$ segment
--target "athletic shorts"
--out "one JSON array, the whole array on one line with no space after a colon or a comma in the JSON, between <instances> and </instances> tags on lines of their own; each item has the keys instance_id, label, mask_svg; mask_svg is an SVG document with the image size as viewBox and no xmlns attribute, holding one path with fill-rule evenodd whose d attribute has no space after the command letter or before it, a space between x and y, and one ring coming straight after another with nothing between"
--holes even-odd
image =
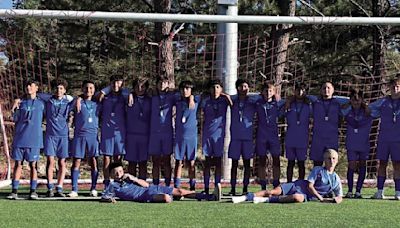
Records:
<instances>
[{"instance_id":1,"label":"athletic shorts","mask_svg":"<svg viewBox=\"0 0 400 228\"><path fill-rule=\"evenodd\" d=\"M162 186L154 185L150 185L146 192L145 191L144 197L143 197L146 202L153 202L153 196L155 195L162 194L166 194L171 196L172 199L173 187Z\"/></svg>"},{"instance_id":2,"label":"athletic shorts","mask_svg":"<svg viewBox=\"0 0 400 228\"><path fill-rule=\"evenodd\" d=\"M243 160L248 160L252 158L254 153L254 146L252 141L250 140L231 140L229 147L228 157L234 160L239 160L241 155Z\"/></svg>"},{"instance_id":3,"label":"athletic shorts","mask_svg":"<svg viewBox=\"0 0 400 228\"><path fill-rule=\"evenodd\" d=\"M124 155L125 153L125 136L119 132L115 132L115 133L114 137L108 138L102 138L102 140L100 144L101 154L107 156L113 156Z\"/></svg>"},{"instance_id":4,"label":"athletic shorts","mask_svg":"<svg viewBox=\"0 0 400 228\"><path fill-rule=\"evenodd\" d=\"M127 134L126 147L126 151L125 160L129 161L130 162L134 162L138 163L139 162L143 162L148 160L149 137L148 135L132 134Z\"/></svg>"},{"instance_id":5,"label":"athletic shorts","mask_svg":"<svg viewBox=\"0 0 400 228\"><path fill-rule=\"evenodd\" d=\"M205 156L210 157L221 157L223 156L224 148L224 138L222 137L216 139L211 137L208 138L204 139L203 140L202 147L203 153Z\"/></svg>"},{"instance_id":6,"label":"athletic shorts","mask_svg":"<svg viewBox=\"0 0 400 228\"><path fill-rule=\"evenodd\" d=\"M47 156L55 156L58 158L67 158L69 157L68 144L69 144L68 137L59 137L51 136L47 136L45 137L44 150L44 154Z\"/></svg>"},{"instance_id":7,"label":"athletic shorts","mask_svg":"<svg viewBox=\"0 0 400 228\"><path fill-rule=\"evenodd\" d=\"M367 160L369 155L369 150L363 151L357 151L351 150L347 150L347 157L348 161L354 161L363 160Z\"/></svg>"},{"instance_id":8,"label":"athletic shorts","mask_svg":"<svg viewBox=\"0 0 400 228\"><path fill-rule=\"evenodd\" d=\"M191 161L195 160L196 156L197 148L197 137L192 137L194 138L185 138L181 140L177 140L175 143L175 159L181 161L183 161L185 158L187 161Z\"/></svg>"},{"instance_id":9,"label":"athletic shorts","mask_svg":"<svg viewBox=\"0 0 400 228\"><path fill-rule=\"evenodd\" d=\"M317 161L321 162L324 161L323 155L326 149L333 149L337 151L338 149L338 141L334 142L321 139L313 138L310 151L310 160Z\"/></svg>"},{"instance_id":10,"label":"athletic shorts","mask_svg":"<svg viewBox=\"0 0 400 228\"><path fill-rule=\"evenodd\" d=\"M40 157L40 148L26 148L14 147L12 151L12 153L11 158L16 161L26 161L31 162L38 161Z\"/></svg>"},{"instance_id":11,"label":"athletic shorts","mask_svg":"<svg viewBox=\"0 0 400 228\"><path fill-rule=\"evenodd\" d=\"M81 159L85 158L85 153L87 158L88 157L95 157L99 156L99 144L98 140L97 135L93 136L79 136L75 137L72 141L72 146L70 150L71 152L71 157Z\"/></svg>"},{"instance_id":12,"label":"athletic shorts","mask_svg":"<svg viewBox=\"0 0 400 228\"><path fill-rule=\"evenodd\" d=\"M279 141L265 140L267 141L257 140L256 147L256 152L258 156L266 156L269 152L272 156L277 157L275 156L280 156L281 152L280 147L280 143Z\"/></svg>"},{"instance_id":13,"label":"athletic shorts","mask_svg":"<svg viewBox=\"0 0 400 228\"><path fill-rule=\"evenodd\" d=\"M308 192L308 183L310 183L306 180L296 180L298 181L282 184L280 186L282 190L282 194L280 195L287 196L287 195L302 194L304 197L304 201L310 200L312 198L312 194Z\"/></svg>"},{"instance_id":14,"label":"athletic shorts","mask_svg":"<svg viewBox=\"0 0 400 228\"><path fill-rule=\"evenodd\" d=\"M151 134L149 141L149 154L152 155L160 156L164 155L168 155L172 154L173 148L173 141L172 134L167 134L163 133L165 134Z\"/></svg>"},{"instance_id":15,"label":"athletic shorts","mask_svg":"<svg viewBox=\"0 0 400 228\"><path fill-rule=\"evenodd\" d=\"M396 162L400 162L400 142L378 142L377 149L377 159L384 161L388 161L390 155L391 160Z\"/></svg>"},{"instance_id":16,"label":"athletic shorts","mask_svg":"<svg viewBox=\"0 0 400 228\"><path fill-rule=\"evenodd\" d=\"M290 147L286 147L286 158L289 160L305 161L307 157L307 148L300 148Z\"/></svg>"}]
</instances>

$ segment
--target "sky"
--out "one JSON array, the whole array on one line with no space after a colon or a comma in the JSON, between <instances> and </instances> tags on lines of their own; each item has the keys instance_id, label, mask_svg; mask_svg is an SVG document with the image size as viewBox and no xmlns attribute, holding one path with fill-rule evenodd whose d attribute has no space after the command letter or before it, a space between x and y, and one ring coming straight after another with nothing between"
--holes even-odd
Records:
<instances>
[{"instance_id":1,"label":"sky","mask_svg":"<svg viewBox=\"0 0 400 228\"><path fill-rule=\"evenodd\" d=\"M12 0L0 0L0 9L8 9L12 8Z\"/></svg>"}]
</instances>

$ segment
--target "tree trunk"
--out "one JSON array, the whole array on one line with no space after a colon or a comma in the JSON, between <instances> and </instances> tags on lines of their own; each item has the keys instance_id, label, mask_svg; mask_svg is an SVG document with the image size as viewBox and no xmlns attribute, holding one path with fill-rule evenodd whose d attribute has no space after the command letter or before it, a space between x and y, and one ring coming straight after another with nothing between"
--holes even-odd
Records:
<instances>
[{"instance_id":1,"label":"tree trunk","mask_svg":"<svg viewBox=\"0 0 400 228\"><path fill-rule=\"evenodd\" d=\"M155 52L156 62L157 76L164 75L168 77L170 83L170 87L175 88L174 71L173 44L172 43L173 37L170 36L172 26L173 22L156 22L155 25L155 29L154 33L156 42L159 44L159 48ZM154 0L154 8L157 13L169 13L171 9L171 0Z\"/></svg>"}]
</instances>

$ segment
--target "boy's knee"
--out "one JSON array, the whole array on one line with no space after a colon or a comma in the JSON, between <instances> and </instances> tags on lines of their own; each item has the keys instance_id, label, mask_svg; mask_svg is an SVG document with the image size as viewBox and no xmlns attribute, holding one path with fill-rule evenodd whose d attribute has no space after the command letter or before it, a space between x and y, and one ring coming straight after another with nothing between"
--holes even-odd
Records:
<instances>
[{"instance_id":1,"label":"boy's knee","mask_svg":"<svg viewBox=\"0 0 400 228\"><path fill-rule=\"evenodd\" d=\"M164 194L163 197L164 202L167 203L171 203L172 201L172 200L171 196L170 196L166 194Z\"/></svg>"},{"instance_id":2,"label":"boy's knee","mask_svg":"<svg viewBox=\"0 0 400 228\"><path fill-rule=\"evenodd\" d=\"M293 196L294 202L299 203L304 202L304 196L300 194L294 194Z\"/></svg>"}]
</instances>

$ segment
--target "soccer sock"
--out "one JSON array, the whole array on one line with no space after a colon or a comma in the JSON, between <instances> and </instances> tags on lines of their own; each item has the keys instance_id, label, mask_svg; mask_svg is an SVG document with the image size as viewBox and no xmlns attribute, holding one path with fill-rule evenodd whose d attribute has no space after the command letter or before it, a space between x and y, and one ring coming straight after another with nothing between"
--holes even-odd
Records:
<instances>
[{"instance_id":1,"label":"soccer sock","mask_svg":"<svg viewBox=\"0 0 400 228\"><path fill-rule=\"evenodd\" d=\"M192 179L189 179L189 182L190 190L195 190L196 180Z\"/></svg>"},{"instance_id":2,"label":"soccer sock","mask_svg":"<svg viewBox=\"0 0 400 228\"><path fill-rule=\"evenodd\" d=\"M271 196L269 199L269 203L279 203L279 196Z\"/></svg>"},{"instance_id":3,"label":"soccer sock","mask_svg":"<svg viewBox=\"0 0 400 228\"><path fill-rule=\"evenodd\" d=\"M179 178L174 178L174 186L175 188L179 188L181 184L181 179Z\"/></svg>"},{"instance_id":4,"label":"soccer sock","mask_svg":"<svg viewBox=\"0 0 400 228\"><path fill-rule=\"evenodd\" d=\"M15 193L16 193L19 187L19 185L20 181L18 180L12 180L12 189L13 193ZM13 191L15 190L15 192Z\"/></svg>"},{"instance_id":5,"label":"soccer sock","mask_svg":"<svg viewBox=\"0 0 400 228\"><path fill-rule=\"evenodd\" d=\"M243 181L243 187L246 188L247 188L247 185L248 187L250 180L249 182L249 178L244 178Z\"/></svg>"},{"instance_id":6,"label":"soccer sock","mask_svg":"<svg viewBox=\"0 0 400 228\"><path fill-rule=\"evenodd\" d=\"M103 181L104 187L104 189L107 189L110 183L110 180L105 180Z\"/></svg>"},{"instance_id":7,"label":"soccer sock","mask_svg":"<svg viewBox=\"0 0 400 228\"><path fill-rule=\"evenodd\" d=\"M354 169L350 169L350 167L347 172L348 189L348 192L353 192L354 173Z\"/></svg>"},{"instance_id":8,"label":"soccer sock","mask_svg":"<svg viewBox=\"0 0 400 228\"><path fill-rule=\"evenodd\" d=\"M361 193L361 190L363 186L364 181L366 176L366 172L367 170L366 166L363 166L359 167L359 174L357 182L356 191L357 192Z\"/></svg>"},{"instance_id":9,"label":"soccer sock","mask_svg":"<svg viewBox=\"0 0 400 228\"><path fill-rule=\"evenodd\" d=\"M165 178L165 186L168 186L166 187L170 186L171 180L171 178Z\"/></svg>"},{"instance_id":10,"label":"soccer sock","mask_svg":"<svg viewBox=\"0 0 400 228\"><path fill-rule=\"evenodd\" d=\"M259 181L259 182L261 186L261 190L266 190L266 187L267 183L266 179L262 179L260 180Z\"/></svg>"},{"instance_id":11,"label":"soccer sock","mask_svg":"<svg viewBox=\"0 0 400 228\"><path fill-rule=\"evenodd\" d=\"M56 186L56 190L58 193L62 193L63 191L63 187L59 185Z\"/></svg>"},{"instance_id":12,"label":"soccer sock","mask_svg":"<svg viewBox=\"0 0 400 228\"><path fill-rule=\"evenodd\" d=\"M254 197L254 193L247 193L246 196L246 201L253 201Z\"/></svg>"},{"instance_id":13,"label":"soccer sock","mask_svg":"<svg viewBox=\"0 0 400 228\"><path fill-rule=\"evenodd\" d=\"M236 178L232 178L230 181L232 191L233 190L234 190L236 186L237 182L237 179Z\"/></svg>"},{"instance_id":14,"label":"soccer sock","mask_svg":"<svg viewBox=\"0 0 400 228\"><path fill-rule=\"evenodd\" d=\"M78 180L80 172L79 169L75 170L74 168L72 171L72 178L71 176L72 182L72 191L77 192L78 190Z\"/></svg>"},{"instance_id":15,"label":"soccer sock","mask_svg":"<svg viewBox=\"0 0 400 228\"><path fill-rule=\"evenodd\" d=\"M54 188L54 184L50 183L48 183L47 186L48 190L53 190Z\"/></svg>"},{"instance_id":16,"label":"soccer sock","mask_svg":"<svg viewBox=\"0 0 400 228\"><path fill-rule=\"evenodd\" d=\"M204 187L206 192L208 193L210 181L210 176L208 175L204 175Z\"/></svg>"},{"instance_id":17,"label":"soccer sock","mask_svg":"<svg viewBox=\"0 0 400 228\"><path fill-rule=\"evenodd\" d=\"M397 179L394 179L395 185L395 190L396 192L400 191L400 179L399 178L395 178Z\"/></svg>"},{"instance_id":18,"label":"soccer sock","mask_svg":"<svg viewBox=\"0 0 400 228\"><path fill-rule=\"evenodd\" d=\"M386 177L387 176L378 176L377 179L377 189L379 190L383 190Z\"/></svg>"},{"instance_id":19,"label":"soccer sock","mask_svg":"<svg viewBox=\"0 0 400 228\"><path fill-rule=\"evenodd\" d=\"M31 180L30 185L30 190L31 192L35 192L37 187L37 180Z\"/></svg>"},{"instance_id":20,"label":"soccer sock","mask_svg":"<svg viewBox=\"0 0 400 228\"><path fill-rule=\"evenodd\" d=\"M153 185L159 185L160 180L157 178L158 179L153 179Z\"/></svg>"},{"instance_id":21,"label":"soccer sock","mask_svg":"<svg viewBox=\"0 0 400 228\"><path fill-rule=\"evenodd\" d=\"M216 185L220 183L221 183L221 175L215 175L215 183Z\"/></svg>"},{"instance_id":22,"label":"soccer sock","mask_svg":"<svg viewBox=\"0 0 400 228\"><path fill-rule=\"evenodd\" d=\"M98 178L99 172L96 170L92 171L91 172L91 189L89 190L95 190L96 188Z\"/></svg>"},{"instance_id":23,"label":"soccer sock","mask_svg":"<svg viewBox=\"0 0 400 228\"><path fill-rule=\"evenodd\" d=\"M274 188L279 186L280 185L280 181L278 180L273 180L273 184L272 182Z\"/></svg>"}]
</instances>

